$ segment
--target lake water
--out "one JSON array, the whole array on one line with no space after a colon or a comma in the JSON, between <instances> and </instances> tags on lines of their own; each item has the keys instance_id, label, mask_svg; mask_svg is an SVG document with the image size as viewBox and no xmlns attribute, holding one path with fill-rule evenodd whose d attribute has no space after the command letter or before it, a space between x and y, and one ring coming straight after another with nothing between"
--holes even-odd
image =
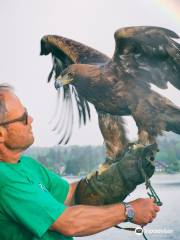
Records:
<instances>
[{"instance_id":1,"label":"lake water","mask_svg":"<svg viewBox=\"0 0 180 240\"><path fill-rule=\"evenodd\" d=\"M144 230L148 239L149 240L180 240L180 174L168 175L160 174L153 176L152 180L153 186L155 190L158 194L160 198L163 203L161 210L154 221L150 224L145 227ZM115 228L110 229L102 232L91 236L85 237L75 238L75 240L128 240L132 239L135 240L139 240L144 239L142 235L138 235L134 232L125 231L123 230L119 230ZM126 198L126 201L132 200L136 198L143 197L147 197L146 192L145 186L142 185L137 187L137 188L131 195ZM138 226L130 223L124 223L120 225L127 228L131 226L136 227ZM68 178L67 180L71 182L78 179L72 179Z\"/></svg>"}]
</instances>

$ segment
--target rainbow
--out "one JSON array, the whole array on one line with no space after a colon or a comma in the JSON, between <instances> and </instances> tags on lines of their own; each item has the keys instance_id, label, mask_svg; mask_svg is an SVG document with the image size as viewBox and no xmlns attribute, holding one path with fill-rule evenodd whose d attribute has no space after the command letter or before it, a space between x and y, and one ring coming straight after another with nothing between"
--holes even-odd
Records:
<instances>
[{"instance_id":1,"label":"rainbow","mask_svg":"<svg viewBox=\"0 0 180 240\"><path fill-rule=\"evenodd\" d=\"M159 5L160 8L164 11L172 18L180 25L180 1L178 0L154 0L155 3Z\"/></svg>"}]
</instances>

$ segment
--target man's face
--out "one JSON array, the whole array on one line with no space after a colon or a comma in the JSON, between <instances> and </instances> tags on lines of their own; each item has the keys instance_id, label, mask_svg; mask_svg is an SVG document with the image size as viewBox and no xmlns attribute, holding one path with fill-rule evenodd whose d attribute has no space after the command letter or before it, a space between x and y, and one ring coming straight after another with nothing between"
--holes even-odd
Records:
<instances>
[{"instance_id":1,"label":"man's face","mask_svg":"<svg viewBox=\"0 0 180 240\"><path fill-rule=\"evenodd\" d=\"M8 124L4 126L6 132L6 136L4 140L4 145L9 149L13 150L22 151L29 147L34 141L31 124L33 120L31 116L28 116L27 120L27 124L25 121L16 121L12 123ZM5 99L5 103L7 111L6 117L3 121L9 121L20 118L25 112L26 111L24 107L19 100L16 95L9 91L5 91L4 94Z\"/></svg>"}]
</instances>

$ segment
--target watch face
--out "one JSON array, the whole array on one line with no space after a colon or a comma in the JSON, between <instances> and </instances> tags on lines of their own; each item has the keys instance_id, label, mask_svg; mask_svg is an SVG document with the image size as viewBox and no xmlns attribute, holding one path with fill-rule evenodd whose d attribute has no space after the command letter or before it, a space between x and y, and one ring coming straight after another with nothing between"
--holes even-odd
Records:
<instances>
[{"instance_id":1,"label":"watch face","mask_svg":"<svg viewBox=\"0 0 180 240\"><path fill-rule=\"evenodd\" d=\"M127 218L126 221L128 221L132 222L135 215L135 214L134 210L130 204L124 202L123 204L124 204L126 211L125 213Z\"/></svg>"},{"instance_id":2,"label":"watch face","mask_svg":"<svg viewBox=\"0 0 180 240\"><path fill-rule=\"evenodd\" d=\"M135 215L133 209L129 208L127 210L127 214L128 218L132 219L134 216Z\"/></svg>"}]
</instances>

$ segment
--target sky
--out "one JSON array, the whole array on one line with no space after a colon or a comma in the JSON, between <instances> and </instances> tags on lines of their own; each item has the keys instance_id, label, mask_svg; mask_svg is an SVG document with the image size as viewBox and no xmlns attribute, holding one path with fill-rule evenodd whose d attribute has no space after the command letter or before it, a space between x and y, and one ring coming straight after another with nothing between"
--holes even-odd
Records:
<instances>
[{"instance_id":1,"label":"sky","mask_svg":"<svg viewBox=\"0 0 180 240\"><path fill-rule=\"evenodd\" d=\"M47 34L54 34L70 38L92 47L106 54L111 57L114 51L114 40L113 33L120 27L143 25L159 26L171 29L180 35L180 0L174 0L92 0L0 0L0 66L0 81L9 83L14 86L16 93L27 108L30 115L34 118L33 127L35 138L34 146L52 146L56 145L58 141L58 137L52 130L53 126L49 123L54 113L56 101L56 92L52 84L47 84L47 77L52 67L51 56L39 56L40 48L40 41L41 37ZM75 126L72 137L68 145L101 145L103 141L98 125L96 113L92 105L92 118L86 127L79 128ZM180 106L179 92L170 85L168 91L152 88L166 96ZM126 117L126 126L129 138L134 139L137 133L137 129L134 122L131 117Z\"/></svg>"}]
</instances>

